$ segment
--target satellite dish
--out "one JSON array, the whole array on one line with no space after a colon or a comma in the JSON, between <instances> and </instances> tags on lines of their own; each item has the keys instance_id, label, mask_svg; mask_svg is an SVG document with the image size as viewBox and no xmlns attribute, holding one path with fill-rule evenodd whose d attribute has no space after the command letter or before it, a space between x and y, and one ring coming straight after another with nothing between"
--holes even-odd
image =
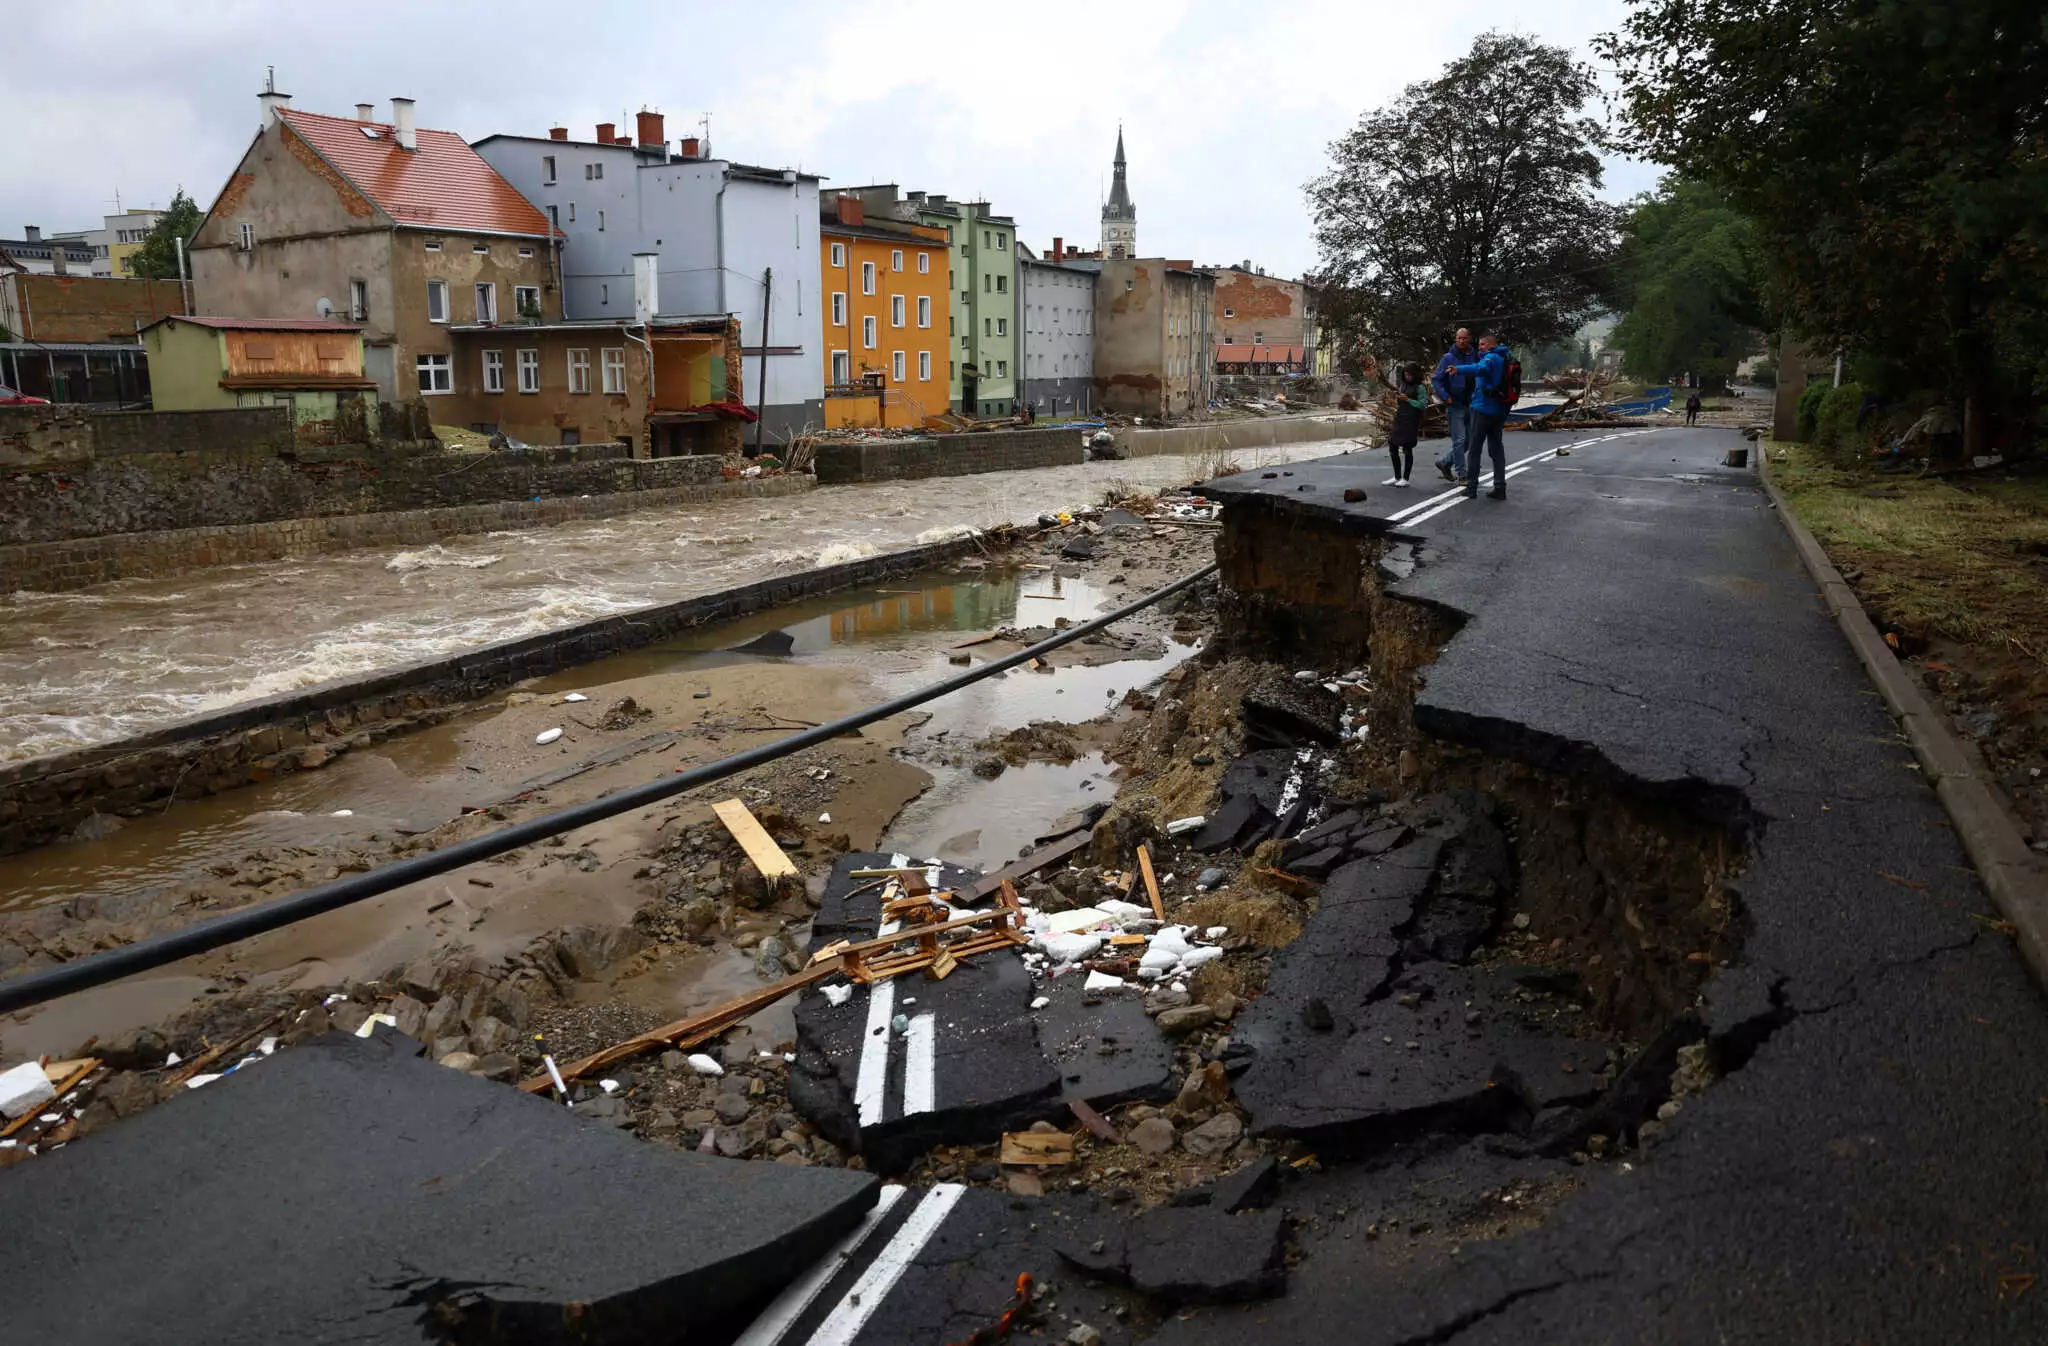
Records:
<instances>
[{"instance_id":1,"label":"satellite dish","mask_svg":"<svg viewBox=\"0 0 2048 1346\"><path fill-rule=\"evenodd\" d=\"M329 299L322 297L315 302L316 314L323 319L331 317L335 307Z\"/></svg>"}]
</instances>

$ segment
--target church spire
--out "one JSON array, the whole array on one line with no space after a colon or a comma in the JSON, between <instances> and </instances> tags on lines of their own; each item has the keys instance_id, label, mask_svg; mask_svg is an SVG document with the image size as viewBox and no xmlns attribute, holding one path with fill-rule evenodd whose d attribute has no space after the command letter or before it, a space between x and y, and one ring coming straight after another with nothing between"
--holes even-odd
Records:
<instances>
[{"instance_id":1,"label":"church spire","mask_svg":"<svg viewBox=\"0 0 2048 1346\"><path fill-rule=\"evenodd\" d=\"M1135 236L1135 208L1129 196L1126 158L1121 126L1119 125L1109 197L1102 210L1102 226L1101 249L1107 257L1136 257Z\"/></svg>"}]
</instances>

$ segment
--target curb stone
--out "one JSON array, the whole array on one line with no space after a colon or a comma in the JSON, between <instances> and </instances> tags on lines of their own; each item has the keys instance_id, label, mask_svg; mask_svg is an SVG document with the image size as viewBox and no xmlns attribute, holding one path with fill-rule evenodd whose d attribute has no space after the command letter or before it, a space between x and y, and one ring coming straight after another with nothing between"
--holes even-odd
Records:
<instances>
[{"instance_id":1,"label":"curb stone","mask_svg":"<svg viewBox=\"0 0 2048 1346\"><path fill-rule=\"evenodd\" d=\"M2014 927L2016 942L2037 982L2048 990L2048 863L2031 850L1986 772L1980 752L1962 742L1886 645L1858 599L1812 534L1796 516L1768 472L1770 440L1757 441L1759 475L1800 556L1847 639L1892 710L1950 818L1985 887L2004 919Z\"/></svg>"}]
</instances>

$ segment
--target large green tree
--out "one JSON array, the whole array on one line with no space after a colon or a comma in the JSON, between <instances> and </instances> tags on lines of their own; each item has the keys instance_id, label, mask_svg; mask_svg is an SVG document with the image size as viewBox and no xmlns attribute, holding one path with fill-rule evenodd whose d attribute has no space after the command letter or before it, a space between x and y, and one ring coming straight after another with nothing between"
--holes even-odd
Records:
<instances>
[{"instance_id":1,"label":"large green tree","mask_svg":"<svg viewBox=\"0 0 2048 1346\"><path fill-rule=\"evenodd\" d=\"M1620 71L1623 103L1635 150L1711 181L1757 225L1771 301L1794 331L1823 347L1842 344L1924 372L1987 411L2043 386L2048 300L2048 31L2039 6L1986 0L1632 0L1630 17L1600 45Z\"/></svg>"},{"instance_id":2,"label":"large green tree","mask_svg":"<svg viewBox=\"0 0 2048 1346\"><path fill-rule=\"evenodd\" d=\"M1624 228L1622 276L1628 293L1626 310L1611 339L1622 351L1625 372L1658 382L1690 372L1710 388L1724 387L1739 361L1758 350L1763 319L1757 296L1754 229L1749 219L1731 207L1718 189L1697 180L1672 176L1636 202Z\"/></svg>"},{"instance_id":3,"label":"large green tree","mask_svg":"<svg viewBox=\"0 0 2048 1346\"><path fill-rule=\"evenodd\" d=\"M1528 349L1561 341L1603 307L1611 289L1618 210L1599 199L1604 127L1586 111L1598 94L1593 70L1564 50L1518 35L1486 33L1432 80L1411 85L1391 105L1366 113L1352 131L1332 145L1330 169L1307 186L1318 241L1325 313L1347 352L1364 344L1398 358L1434 358L1457 326L1493 327Z\"/></svg>"},{"instance_id":4,"label":"large green tree","mask_svg":"<svg viewBox=\"0 0 2048 1346\"><path fill-rule=\"evenodd\" d=\"M191 197L179 188L168 208L163 211L131 259L132 274L137 278L154 279L176 279L179 274L177 242L182 239L187 246L201 224L202 215Z\"/></svg>"}]
</instances>

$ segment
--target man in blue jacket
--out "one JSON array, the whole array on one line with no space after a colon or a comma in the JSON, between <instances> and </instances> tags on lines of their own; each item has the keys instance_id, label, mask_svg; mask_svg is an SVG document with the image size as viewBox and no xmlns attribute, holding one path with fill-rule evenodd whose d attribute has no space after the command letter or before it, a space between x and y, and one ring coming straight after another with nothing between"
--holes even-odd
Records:
<instances>
[{"instance_id":1,"label":"man in blue jacket","mask_svg":"<svg viewBox=\"0 0 2048 1346\"><path fill-rule=\"evenodd\" d=\"M1460 327L1455 334L1454 346L1443 353L1436 365L1431 381L1436 397L1445 404L1449 433L1449 446L1434 462L1444 481L1452 481L1464 477L1466 452L1469 436L1469 412L1472 389L1471 378L1454 372L1454 366L1474 360L1474 350L1469 329Z\"/></svg>"},{"instance_id":2,"label":"man in blue jacket","mask_svg":"<svg viewBox=\"0 0 2048 1346\"><path fill-rule=\"evenodd\" d=\"M1510 351L1488 332L1478 338L1480 357L1476 362L1453 365L1452 370L1473 379L1468 436L1468 455L1464 470L1466 498L1476 498L1483 451L1491 455L1495 485L1488 498L1498 500L1506 499L1506 476L1503 434L1509 406L1505 385Z\"/></svg>"}]
</instances>

